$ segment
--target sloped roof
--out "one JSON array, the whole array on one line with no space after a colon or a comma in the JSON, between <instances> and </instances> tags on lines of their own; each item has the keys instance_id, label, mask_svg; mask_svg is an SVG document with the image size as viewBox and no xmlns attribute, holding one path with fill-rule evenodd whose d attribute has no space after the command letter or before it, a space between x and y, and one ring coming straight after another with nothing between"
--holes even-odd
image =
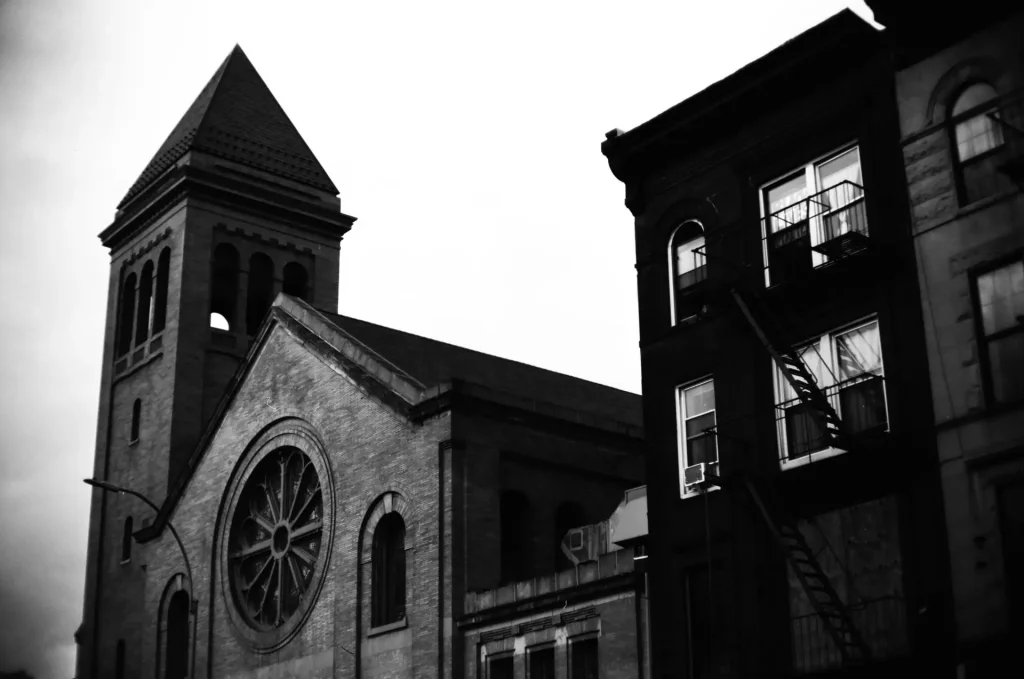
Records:
<instances>
[{"instance_id":1,"label":"sloped roof","mask_svg":"<svg viewBox=\"0 0 1024 679\"><path fill-rule=\"evenodd\" d=\"M259 169L337 195L336 187L240 47L236 45L175 127L119 204L120 209L190 150L198 150Z\"/></svg>"},{"instance_id":2,"label":"sloped roof","mask_svg":"<svg viewBox=\"0 0 1024 679\"><path fill-rule=\"evenodd\" d=\"M341 315L319 311L342 330L384 357L402 371L428 387L455 379L460 379L526 398L544 401L563 407L617 420L631 425L642 426L641 396L635 394L529 365L419 336Z\"/></svg>"}]
</instances>

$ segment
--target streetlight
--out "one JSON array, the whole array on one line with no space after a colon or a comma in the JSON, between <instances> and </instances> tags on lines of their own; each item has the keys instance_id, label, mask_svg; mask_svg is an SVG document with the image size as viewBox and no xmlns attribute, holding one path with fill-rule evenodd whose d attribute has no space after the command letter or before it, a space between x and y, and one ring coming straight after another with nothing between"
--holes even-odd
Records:
<instances>
[{"instance_id":1,"label":"streetlight","mask_svg":"<svg viewBox=\"0 0 1024 679\"><path fill-rule=\"evenodd\" d=\"M110 482L92 479L83 479L86 484L108 492L130 495L139 499L159 514L159 507L147 497L136 491L116 485ZM173 524L168 520L167 525L181 552L185 565L189 588L190 606L190 611L193 616L197 613L198 601L195 597L194 583L190 565L185 548Z\"/></svg>"}]
</instances>

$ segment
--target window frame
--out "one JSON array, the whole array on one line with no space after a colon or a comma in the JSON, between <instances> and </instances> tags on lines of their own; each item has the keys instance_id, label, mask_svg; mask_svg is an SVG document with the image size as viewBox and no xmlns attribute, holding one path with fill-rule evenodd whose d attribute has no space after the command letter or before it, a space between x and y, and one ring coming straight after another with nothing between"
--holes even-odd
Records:
<instances>
[{"instance_id":1,"label":"window frame","mask_svg":"<svg viewBox=\"0 0 1024 679\"><path fill-rule=\"evenodd\" d=\"M980 79L973 79L960 86L949 100L946 124L958 204L960 208L969 206L999 194L999 191L971 200L968 195L964 174L964 167L979 164L1005 150L1007 142L999 123L991 122L992 129L998 131L999 143L990 149L966 159L961 159L956 129L962 124L979 117L985 116L993 112L1000 113L1003 102L1003 98L996 87L988 81ZM951 114L962 95L975 85L986 85L994 92L995 96L979 105L955 115Z\"/></svg>"},{"instance_id":2,"label":"window frame","mask_svg":"<svg viewBox=\"0 0 1024 679\"><path fill-rule=\"evenodd\" d=\"M706 248L707 242L707 231L703 222L695 218L682 219L671 231L668 240L667 251L669 278L670 325L673 327L697 317L696 313L681 318L678 309L677 275L676 236L687 224L695 224L701 229L701 236L686 240L681 244L703 239L704 244L696 248ZM696 281L691 286L687 286L688 291L695 289L707 278L707 260L706 251L700 255L704 260L704 264L700 267L694 267L693 272L700 268L705 268L704 278Z\"/></svg>"},{"instance_id":3,"label":"window frame","mask_svg":"<svg viewBox=\"0 0 1024 679\"><path fill-rule=\"evenodd\" d=\"M839 367L837 360L836 339L841 336L868 326L873 323L878 326L878 350L880 361L880 371L877 375L882 378L882 392L886 415L885 432L889 431L891 426L889 402L885 377L885 366L881 324L876 313L841 326L793 346L797 354L817 343L819 355L828 368L821 377L826 384L818 383L818 387L823 393L842 384L844 380L838 380ZM785 417L779 420L779 413L784 403L799 403L799 399L790 398L782 399L784 383L788 388L788 382L781 374L781 368L773 361L771 362L774 398L773 408L776 430L776 442L780 467L783 471L847 453L847 450L830 445L822 449L811 451L794 459L788 459L788 437L785 425ZM825 396L841 419L845 419L841 409L840 397L841 389L836 389L835 394Z\"/></svg>"},{"instance_id":4,"label":"window frame","mask_svg":"<svg viewBox=\"0 0 1024 679\"><path fill-rule=\"evenodd\" d=\"M978 281L980 277L1016 263L1024 262L1024 250L1017 250L1016 252L973 268L969 273L970 292L976 344L978 353L978 361L981 371L982 385L986 408L1018 404L1024 401L1018 400L1001 402L995 399L989 344L993 338L998 339L1020 333L1024 333L1024 324L1020 328L998 331L989 337L985 333L981 309Z\"/></svg>"},{"instance_id":5,"label":"window frame","mask_svg":"<svg viewBox=\"0 0 1024 679\"><path fill-rule=\"evenodd\" d=\"M372 539L370 572L371 630L401 625L407 620L408 610L408 563L407 528L405 520L397 511L386 512L376 524ZM397 533L401 530L401 549L397 550ZM396 567L396 556L401 553L400 569ZM396 592L400 584L401 602Z\"/></svg>"},{"instance_id":6,"label":"window frame","mask_svg":"<svg viewBox=\"0 0 1024 679\"><path fill-rule=\"evenodd\" d=\"M864 165L860 148L862 144L860 138L854 138L824 153L815 156L805 163L795 166L783 173L776 175L767 181L761 183L758 189L758 200L760 223L763 272L765 288L773 287L770 276L768 243L769 229L768 218L771 214L767 199L767 192L788 180L797 177L802 173L805 179L813 179L815 189L809 192L807 198L821 191L817 168L832 160L836 159L848 152L856 150L863 183L866 189L867 180L864 176ZM816 269L830 262L827 256L811 249L811 269ZM813 240L820 230L810 223L807 236L811 239L811 248L822 243L818 234L818 243ZM808 222L821 221L820 216ZM857 200L863 201L865 198L863 193Z\"/></svg>"},{"instance_id":7,"label":"window frame","mask_svg":"<svg viewBox=\"0 0 1024 679\"><path fill-rule=\"evenodd\" d=\"M486 666L486 679L494 679L493 674L493 663L505 660L510 660L512 668L512 676L515 677L515 664L516 666L514 650L507 650L488 655L485 662Z\"/></svg>"},{"instance_id":8,"label":"window frame","mask_svg":"<svg viewBox=\"0 0 1024 679\"><path fill-rule=\"evenodd\" d=\"M525 662L526 668L526 679L536 679L533 672L533 659L536 653L547 652L551 652L551 665L552 679L557 675L557 660L556 645L554 641L546 641L526 647Z\"/></svg>"},{"instance_id":9,"label":"window frame","mask_svg":"<svg viewBox=\"0 0 1024 679\"><path fill-rule=\"evenodd\" d=\"M600 677L601 664L600 661L600 634L596 632L585 632L567 638L567 679L573 679L576 665L576 649L579 644L593 642L594 652L595 676Z\"/></svg>"},{"instance_id":10,"label":"window frame","mask_svg":"<svg viewBox=\"0 0 1024 679\"><path fill-rule=\"evenodd\" d=\"M704 492L710 492L718 489L717 485L703 491L695 487L688 490L685 484L684 476L688 453L685 425L688 420L707 414L707 412L688 417L685 411L685 391L711 383L714 394L714 374L708 374L701 378L677 386L675 390L677 430L677 461L679 480L680 498L683 499L700 495ZM718 447L717 432L713 436L716 457L715 468L709 467L707 471L717 474L721 466L720 452ZM716 394L715 406L710 412L714 413L715 428L719 425L717 416L718 406Z\"/></svg>"}]
</instances>

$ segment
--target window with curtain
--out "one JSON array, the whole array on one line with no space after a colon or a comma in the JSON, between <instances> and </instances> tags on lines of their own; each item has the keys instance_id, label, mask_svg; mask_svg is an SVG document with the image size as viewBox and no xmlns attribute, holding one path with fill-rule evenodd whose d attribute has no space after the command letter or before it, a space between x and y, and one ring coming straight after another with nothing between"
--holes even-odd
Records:
<instances>
[{"instance_id":1,"label":"window with curtain","mask_svg":"<svg viewBox=\"0 0 1024 679\"><path fill-rule=\"evenodd\" d=\"M405 546L405 525L401 516L396 512L390 512L379 521L374 531L372 549L372 612L371 626L378 626L396 622L405 617L406 573Z\"/></svg>"},{"instance_id":2,"label":"window with curtain","mask_svg":"<svg viewBox=\"0 0 1024 679\"><path fill-rule=\"evenodd\" d=\"M990 116L998 112L998 107L986 105L997 98L996 90L987 83L978 82L970 85L960 92L952 107L950 117L953 122L952 135L955 146L955 162L961 204L968 204L994 194L1008 187L1007 180L1000 171L995 157L1004 144L1002 127Z\"/></svg>"},{"instance_id":3,"label":"window with curtain","mask_svg":"<svg viewBox=\"0 0 1024 679\"><path fill-rule=\"evenodd\" d=\"M849 329L827 334L800 348L796 352L833 408L841 418L848 433L857 434L874 430L883 430L888 426L883 367L878 322L873 320ZM783 465L808 462L813 453L824 452L829 454L842 451L832 449L823 418L817 408L801 400L780 367L775 365L775 376L779 451Z\"/></svg>"},{"instance_id":4,"label":"window with curtain","mask_svg":"<svg viewBox=\"0 0 1024 679\"><path fill-rule=\"evenodd\" d=\"M852 232L867 235L867 222L863 199L864 193L859 147L853 146L798 168L761 188L761 206L764 222L766 285L774 285L805 275L811 270L828 262L828 257L814 248Z\"/></svg>"},{"instance_id":5,"label":"window with curtain","mask_svg":"<svg viewBox=\"0 0 1024 679\"><path fill-rule=\"evenodd\" d=\"M975 292L980 340L979 345L984 370L987 399L993 403L1006 403L1024 400L1024 261L1019 260L978 275L975 279Z\"/></svg>"}]
</instances>

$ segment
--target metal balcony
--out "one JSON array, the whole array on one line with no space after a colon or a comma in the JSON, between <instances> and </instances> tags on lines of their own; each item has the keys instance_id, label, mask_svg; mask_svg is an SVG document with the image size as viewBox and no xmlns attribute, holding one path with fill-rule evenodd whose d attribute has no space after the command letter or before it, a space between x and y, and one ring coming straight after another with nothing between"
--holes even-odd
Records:
<instances>
[{"instance_id":1,"label":"metal balcony","mask_svg":"<svg viewBox=\"0 0 1024 679\"><path fill-rule=\"evenodd\" d=\"M762 221L766 287L807 277L814 269L867 251L869 242L864 187L849 181L843 181L835 186L819 192L766 217Z\"/></svg>"},{"instance_id":2,"label":"metal balcony","mask_svg":"<svg viewBox=\"0 0 1024 679\"><path fill-rule=\"evenodd\" d=\"M845 451L850 442L837 440L828 434L822 417L812 405L798 397L776 405L777 438L782 462L786 464L810 461L814 453L832 454ZM851 438L875 432L882 432L888 430L888 421L884 377L867 373L821 389L824 395L843 421L845 431Z\"/></svg>"}]
</instances>

